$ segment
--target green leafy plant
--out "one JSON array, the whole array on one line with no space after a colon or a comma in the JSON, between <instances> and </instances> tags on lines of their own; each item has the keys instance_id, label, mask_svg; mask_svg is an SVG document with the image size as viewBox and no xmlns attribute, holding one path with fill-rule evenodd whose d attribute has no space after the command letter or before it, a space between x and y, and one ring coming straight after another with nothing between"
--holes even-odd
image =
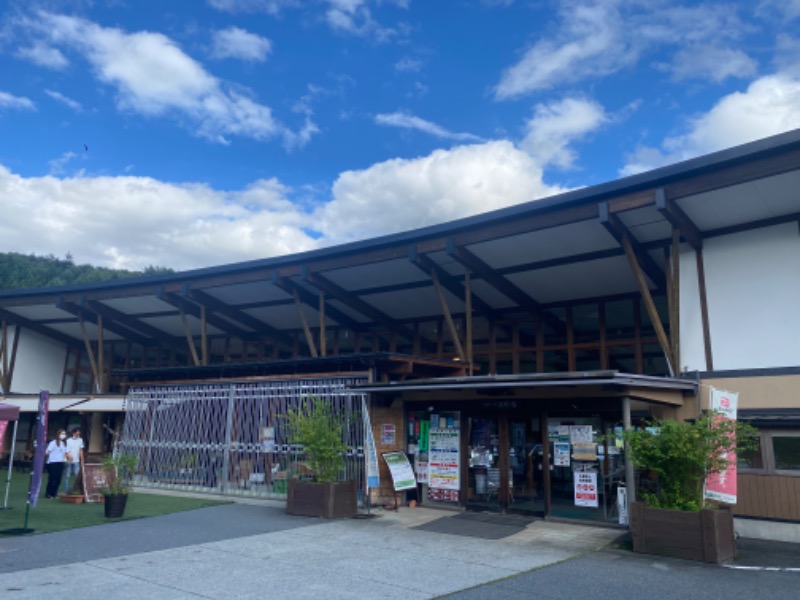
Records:
<instances>
[{"instance_id":1,"label":"green leafy plant","mask_svg":"<svg viewBox=\"0 0 800 600\"><path fill-rule=\"evenodd\" d=\"M102 467L106 477L106 484L102 489L103 495L121 495L130 493L131 489L131 482L138 463L138 459L135 455L123 454L113 455L109 454L104 457L102 461Z\"/></svg>"},{"instance_id":2,"label":"green leafy plant","mask_svg":"<svg viewBox=\"0 0 800 600\"><path fill-rule=\"evenodd\" d=\"M713 415L706 413L693 422L658 420L652 423L652 430L642 429L629 430L624 433L634 465L645 472L637 494L647 505L656 508L696 511L705 507L704 482L707 474L717 474L725 470L728 464L728 454L732 452L745 452L757 447L757 430L751 426L741 422L726 420L716 420Z\"/></svg>"},{"instance_id":3,"label":"green leafy plant","mask_svg":"<svg viewBox=\"0 0 800 600\"><path fill-rule=\"evenodd\" d=\"M306 396L296 408L289 410L285 416L288 430L288 437L291 443L303 446L307 463L313 472L316 482L336 482L345 463L343 455L347 448L346 444L342 441L345 424L343 415L335 411L330 402L314 396Z\"/></svg>"}]
</instances>

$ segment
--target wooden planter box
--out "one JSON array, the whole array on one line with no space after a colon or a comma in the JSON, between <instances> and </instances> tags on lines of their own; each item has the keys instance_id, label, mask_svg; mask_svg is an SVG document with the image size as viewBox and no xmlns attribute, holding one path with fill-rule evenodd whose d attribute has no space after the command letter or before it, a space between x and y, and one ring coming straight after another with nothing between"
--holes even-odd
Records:
<instances>
[{"instance_id":1,"label":"wooden planter box","mask_svg":"<svg viewBox=\"0 0 800 600\"><path fill-rule=\"evenodd\" d=\"M288 483L287 502L287 514L328 518L347 518L357 516L357 495L356 482L352 481L337 483L317 483L290 479Z\"/></svg>"},{"instance_id":2,"label":"wooden planter box","mask_svg":"<svg viewBox=\"0 0 800 600\"><path fill-rule=\"evenodd\" d=\"M643 502L636 502L631 505L630 513L633 548L635 552L659 555L720 564L733 559L735 555L735 537L732 512L730 508L706 509L696 512L649 508Z\"/></svg>"},{"instance_id":3,"label":"wooden planter box","mask_svg":"<svg viewBox=\"0 0 800 600\"><path fill-rule=\"evenodd\" d=\"M84 502L84 496L75 494L64 494L58 497L61 503L69 503L78 504Z\"/></svg>"}]
</instances>

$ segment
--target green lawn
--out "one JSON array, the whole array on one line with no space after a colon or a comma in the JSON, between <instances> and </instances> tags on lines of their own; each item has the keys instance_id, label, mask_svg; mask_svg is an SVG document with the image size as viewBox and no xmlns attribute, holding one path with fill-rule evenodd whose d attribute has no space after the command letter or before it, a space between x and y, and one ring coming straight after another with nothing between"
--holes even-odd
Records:
<instances>
[{"instance_id":1,"label":"green lawn","mask_svg":"<svg viewBox=\"0 0 800 600\"><path fill-rule=\"evenodd\" d=\"M137 492L130 494L123 519L105 519L103 505L99 503L66 504L59 501L43 498L47 478L45 474L39 500L35 508L31 507L28 519L28 527L34 529L37 534L102 524L115 521L135 519L228 503L220 500L188 498L142 493ZM12 510L0 510L0 530L23 527L25 515L27 494L30 478L28 474L14 471L12 478L8 504ZM7 470L3 469L0 473L0 507L2 507L6 488Z\"/></svg>"}]
</instances>

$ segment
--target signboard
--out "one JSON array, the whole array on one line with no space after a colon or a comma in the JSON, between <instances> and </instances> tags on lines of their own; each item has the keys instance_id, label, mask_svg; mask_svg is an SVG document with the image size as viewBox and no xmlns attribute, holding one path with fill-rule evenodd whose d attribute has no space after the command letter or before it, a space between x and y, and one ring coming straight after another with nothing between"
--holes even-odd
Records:
<instances>
[{"instance_id":1,"label":"signboard","mask_svg":"<svg viewBox=\"0 0 800 600\"><path fill-rule=\"evenodd\" d=\"M412 468L404 452L399 451L382 454L390 471L395 491L400 491L408 489L416 489L416 479Z\"/></svg>"},{"instance_id":2,"label":"signboard","mask_svg":"<svg viewBox=\"0 0 800 600\"><path fill-rule=\"evenodd\" d=\"M420 453L424 453L428 451L429 447L429 437L430 421L421 421L419 424L419 430L420 428L418 443L418 449Z\"/></svg>"},{"instance_id":3,"label":"signboard","mask_svg":"<svg viewBox=\"0 0 800 600\"><path fill-rule=\"evenodd\" d=\"M4 437L5 433L8 423L8 421L0 420L0 448L4 447L3 446Z\"/></svg>"},{"instance_id":4,"label":"signboard","mask_svg":"<svg viewBox=\"0 0 800 600\"><path fill-rule=\"evenodd\" d=\"M573 473L574 477L574 506L595 507L599 507L597 485L597 473L593 472L581 472L577 471Z\"/></svg>"},{"instance_id":5,"label":"signboard","mask_svg":"<svg viewBox=\"0 0 800 600\"><path fill-rule=\"evenodd\" d=\"M585 443L589 443L593 442L593 434L591 425L574 425L569 428L570 441L572 444Z\"/></svg>"},{"instance_id":6,"label":"signboard","mask_svg":"<svg viewBox=\"0 0 800 600\"><path fill-rule=\"evenodd\" d=\"M418 483L423 484L428 484L428 463L427 459L422 459L419 455L415 455L415 470Z\"/></svg>"},{"instance_id":7,"label":"signboard","mask_svg":"<svg viewBox=\"0 0 800 600\"><path fill-rule=\"evenodd\" d=\"M573 460L580 461L597 461L597 444L590 442L578 442L573 444Z\"/></svg>"},{"instance_id":8,"label":"signboard","mask_svg":"<svg viewBox=\"0 0 800 600\"><path fill-rule=\"evenodd\" d=\"M100 502L102 498L102 488L107 487L107 474L100 463L82 463L81 468L81 475L83 484L85 500L87 502Z\"/></svg>"},{"instance_id":9,"label":"signboard","mask_svg":"<svg viewBox=\"0 0 800 600\"><path fill-rule=\"evenodd\" d=\"M553 462L554 466L565 467L570 466L570 444L567 442L554 442L554 455Z\"/></svg>"},{"instance_id":10,"label":"signboard","mask_svg":"<svg viewBox=\"0 0 800 600\"><path fill-rule=\"evenodd\" d=\"M731 504L737 504L737 458L735 452L729 452L725 457L728 463L727 469L717 474L709 474L706 479L705 488L705 497L720 502ZM726 421L736 421L737 417L738 393L734 393L712 388L711 393L711 411L715 413L713 422Z\"/></svg>"},{"instance_id":11,"label":"signboard","mask_svg":"<svg viewBox=\"0 0 800 600\"><path fill-rule=\"evenodd\" d=\"M456 428L430 428L429 435L428 471L429 487L434 489L451 490L458 491L460 486L460 430Z\"/></svg>"}]
</instances>

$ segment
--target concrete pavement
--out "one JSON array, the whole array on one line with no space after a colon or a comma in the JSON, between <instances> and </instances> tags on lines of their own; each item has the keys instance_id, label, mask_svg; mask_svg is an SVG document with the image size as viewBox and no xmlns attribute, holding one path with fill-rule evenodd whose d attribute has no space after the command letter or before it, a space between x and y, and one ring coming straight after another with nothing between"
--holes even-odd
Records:
<instances>
[{"instance_id":1,"label":"concrete pavement","mask_svg":"<svg viewBox=\"0 0 800 600\"><path fill-rule=\"evenodd\" d=\"M421 508L379 513L372 519L325 521L288 516L278 507L228 505L146 519L24 538L0 539L0 596L15 599L41 598L64 594L85 600L143 598L278 598L432 598L563 561L603 546L619 535L618 531L537 521L500 541L427 531L417 528L449 514L438 510ZM228 539L219 539L218 532L230 525L234 534ZM254 535L240 535L253 526Z\"/></svg>"}]
</instances>

